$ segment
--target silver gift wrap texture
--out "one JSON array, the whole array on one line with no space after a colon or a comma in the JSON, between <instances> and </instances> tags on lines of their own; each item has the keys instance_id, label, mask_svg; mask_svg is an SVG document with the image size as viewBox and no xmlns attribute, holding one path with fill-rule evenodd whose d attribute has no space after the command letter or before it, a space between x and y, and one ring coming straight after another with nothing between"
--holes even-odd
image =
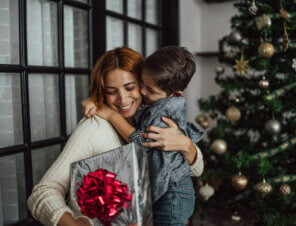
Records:
<instances>
[{"instance_id":1,"label":"silver gift wrap texture","mask_svg":"<svg viewBox=\"0 0 296 226\"><path fill-rule=\"evenodd\" d=\"M131 206L124 209L112 222L112 226L119 226L137 223L138 226L145 225L152 225L152 209L151 196L149 182L149 177L147 157L147 151L143 149L134 143L131 143L120 147L83 160L72 163L70 194L70 199L69 204L74 212L75 216L81 216L80 208L77 203L76 191L79 186L79 183L83 181L83 177L90 172L93 172L100 168L105 169L116 174L116 179L128 185L129 188L133 195ZM102 225L98 219L94 218L92 220L95 226L99 226Z\"/></svg>"}]
</instances>

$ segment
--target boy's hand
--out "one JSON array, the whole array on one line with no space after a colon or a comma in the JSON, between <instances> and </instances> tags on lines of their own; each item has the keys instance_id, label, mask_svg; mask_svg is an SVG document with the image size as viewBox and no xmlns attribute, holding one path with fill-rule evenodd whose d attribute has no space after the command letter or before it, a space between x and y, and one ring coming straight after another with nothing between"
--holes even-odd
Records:
<instances>
[{"instance_id":1,"label":"boy's hand","mask_svg":"<svg viewBox=\"0 0 296 226\"><path fill-rule=\"evenodd\" d=\"M111 117L117 113L117 112L112 109L106 105L104 104L103 103L103 107L99 109L95 112L96 115L106 120L110 121Z\"/></svg>"},{"instance_id":2,"label":"boy's hand","mask_svg":"<svg viewBox=\"0 0 296 226\"><path fill-rule=\"evenodd\" d=\"M95 113L97 111L97 107L93 101L92 102L91 98L88 98L84 100L81 103L82 109L82 113L87 117L92 117Z\"/></svg>"}]
</instances>

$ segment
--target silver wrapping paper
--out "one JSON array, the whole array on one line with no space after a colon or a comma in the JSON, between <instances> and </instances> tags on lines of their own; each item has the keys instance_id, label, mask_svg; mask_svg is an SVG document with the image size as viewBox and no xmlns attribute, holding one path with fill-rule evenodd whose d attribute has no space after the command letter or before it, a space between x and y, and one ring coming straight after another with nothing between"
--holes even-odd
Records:
<instances>
[{"instance_id":1,"label":"silver wrapping paper","mask_svg":"<svg viewBox=\"0 0 296 226\"><path fill-rule=\"evenodd\" d=\"M112 222L112 226L119 226L137 223L138 226L145 225L152 225L152 206L149 182L147 155L146 151L134 143L131 143L103 153L96 156L72 163L70 194L71 205L76 207L74 209L79 209L77 202L76 192L78 183L82 182L83 176L98 169L102 168L114 173L117 175L116 179L128 185L133 195L131 207L125 208ZM99 226L102 225L98 219L94 218L92 220L95 226Z\"/></svg>"}]
</instances>

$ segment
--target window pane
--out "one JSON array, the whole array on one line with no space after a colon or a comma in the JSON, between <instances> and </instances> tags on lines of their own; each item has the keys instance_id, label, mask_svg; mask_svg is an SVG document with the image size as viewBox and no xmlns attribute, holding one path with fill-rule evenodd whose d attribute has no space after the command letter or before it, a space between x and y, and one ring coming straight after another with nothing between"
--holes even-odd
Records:
<instances>
[{"instance_id":1,"label":"window pane","mask_svg":"<svg viewBox=\"0 0 296 226\"><path fill-rule=\"evenodd\" d=\"M3 157L0 157L0 225L11 225L27 217L26 198L25 179L25 175L23 154L16 154Z\"/></svg>"},{"instance_id":2,"label":"window pane","mask_svg":"<svg viewBox=\"0 0 296 226\"><path fill-rule=\"evenodd\" d=\"M78 122L83 116L81 110L81 104L80 106L81 101L88 97L89 83L89 76L87 75L66 75L65 78L65 84L66 106L66 119L67 133L68 135L75 129Z\"/></svg>"},{"instance_id":3,"label":"window pane","mask_svg":"<svg viewBox=\"0 0 296 226\"><path fill-rule=\"evenodd\" d=\"M0 3L0 59L0 64L19 64L19 22L18 24L19 19L18 8L19 8L18 4L18 0L1 0Z\"/></svg>"},{"instance_id":4,"label":"window pane","mask_svg":"<svg viewBox=\"0 0 296 226\"><path fill-rule=\"evenodd\" d=\"M146 29L146 57L150 55L155 51L157 50L159 45L158 44L158 32L156 30L150 29Z\"/></svg>"},{"instance_id":5,"label":"window pane","mask_svg":"<svg viewBox=\"0 0 296 226\"><path fill-rule=\"evenodd\" d=\"M148 0L150 1L146 1L146 10L145 21L153 24L158 24L159 22L158 20L159 2L155 0Z\"/></svg>"},{"instance_id":6,"label":"window pane","mask_svg":"<svg viewBox=\"0 0 296 226\"><path fill-rule=\"evenodd\" d=\"M32 150L32 161L33 181L33 185L36 185L40 180L43 176L47 170L52 164L59 155L61 150L61 149L60 145L53 145L55 146L51 146L43 148Z\"/></svg>"},{"instance_id":7,"label":"window pane","mask_svg":"<svg viewBox=\"0 0 296 226\"><path fill-rule=\"evenodd\" d=\"M30 111L31 133L31 137L32 141L40 140L60 136L60 117L59 100L58 77L57 75L49 74L29 74L29 93Z\"/></svg>"},{"instance_id":8,"label":"window pane","mask_svg":"<svg viewBox=\"0 0 296 226\"><path fill-rule=\"evenodd\" d=\"M142 17L142 0L128 0L128 16L131 17L139 19L143 18Z\"/></svg>"},{"instance_id":9,"label":"window pane","mask_svg":"<svg viewBox=\"0 0 296 226\"><path fill-rule=\"evenodd\" d=\"M58 52L57 48L58 44L57 33L57 4L53 2L49 1L39 0L31 0L27 2L27 31L28 53L28 64L33 65L58 66Z\"/></svg>"},{"instance_id":10,"label":"window pane","mask_svg":"<svg viewBox=\"0 0 296 226\"><path fill-rule=\"evenodd\" d=\"M66 6L65 5L64 12L64 40L65 62L65 67L74 67L89 68L89 40L88 29L89 31L88 22L88 11Z\"/></svg>"},{"instance_id":11,"label":"window pane","mask_svg":"<svg viewBox=\"0 0 296 226\"><path fill-rule=\"evenodd\" d=\"M107 22L106 20L107 26L107 32L106 36L107 44L107 50L113 49L116 47L122 46L124 45L123 36L123 21L119 19L116 19L112 17L107 17Z\"/></svg>"},{"instance_id":12,"label":"window pane","mask_svg":"<svg viewBox=\"0 0 296 226\"><path fill-rule=\"evenodd\" d=\"M129 23L128 26L128 46L133 49L137 51L142 54L142 28L141 26Z\"/></svg>"},{"instance_id":13,"label":"window pane","mask_svg":"<svg viewBox=\"0 0 296 226\"><path fill-rule=\"evenodd\" d=\"M106 2L106 9L119 13L123 13L123 1L121 0L109 0L107 1Z\"/></svg>"},{"instance_id":14,"label":"window pane","mask_svg":"<svg viewBox=\"0 0 296 226\"><path fill-rule=\"evenodd\" d=\"M0 115L0 147L10 146L23 143L22 119L21 88L20 82L20 78L18 74L8 73L0 73L0 110L1 108Z\"/></svg>"}]
</instances>

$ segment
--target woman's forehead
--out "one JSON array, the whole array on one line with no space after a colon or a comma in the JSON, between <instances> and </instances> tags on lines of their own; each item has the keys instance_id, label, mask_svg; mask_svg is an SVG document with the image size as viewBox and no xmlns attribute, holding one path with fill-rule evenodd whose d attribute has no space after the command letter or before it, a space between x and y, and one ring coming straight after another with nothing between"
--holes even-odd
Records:
<instances>
[{"instance_id":1,"label":"woman's forehead","mask_svg":"<svg viewBox=\"0 0 296 226\"><path fill-rule=\"evenodd\" d=\"M115 87L119 86L123 86L128 83L134 82L137 83L138 81L138 80L135 74L130 72L125 71L121 69L117 69L112 71L107 74L105 82L106 86L111 86Z\"/></svg>"}]
</instances>

